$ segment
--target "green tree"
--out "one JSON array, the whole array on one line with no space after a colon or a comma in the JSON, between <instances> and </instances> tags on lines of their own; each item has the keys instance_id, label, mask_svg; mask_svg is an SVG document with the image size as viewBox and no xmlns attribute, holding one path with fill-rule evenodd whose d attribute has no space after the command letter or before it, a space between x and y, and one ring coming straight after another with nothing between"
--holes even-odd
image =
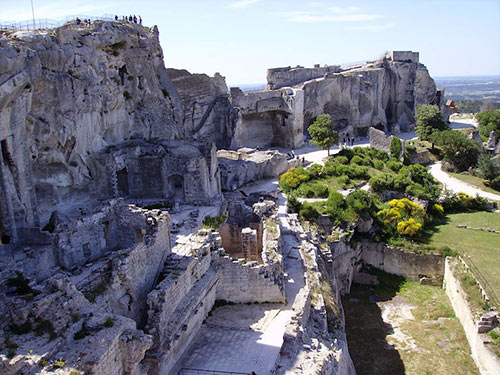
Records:
<instances>
[{"instance_id":1,"label":"green tree","mask_svg":"<svg viewBox=\"0 0 500 375\"><path fill-rule=\"evenodd\" d=\"M317 117L315 122L309 126L308 130L310 135L312 139L310 143L318 146L328 151L328 157L330 154L330 147L338 143L338 133L333 130L333 120L329 114L321 114L317 116Z\"/></svg>"},{"instance_id":2,"label":"green tree","mask_svg":"<svg viewBox=\"0 0 500 375\"><path fill-rule=\"evenodd\" d=\"M436 131L440 131L444 130L448 128L442 117L441 111L437 105L419 105L418 107L416 119L417 121L416 131L416 135L422 140L429 140L432 133Z\"/></svg>"},{"instance_id":3,"label":"green tree","mask_svg":"<svg viewBox=\"0 0 500 375\"><path fill-rule=\"evenodd\" d=\"M494 110L487 110L479 113L476 117L479 124L479 131L481 135L487 138L490 135L491 131L495 131L496 138L499 139L500 137L500 109L496 109Z\"/></svg>"},{"instance_id":4,"label":"green tree","mask_svg":"<svg viewBox=\"0 0 500 375\"><path fill-rule=\"evenodd\" d=\"M446 130L448 131L436 132L431 137L433 142L441 147L444 160L448 162L458 171L464 171L477 164L479 154L479 150L476 143L468 138L464 133L454 130Z\"/></svg>"},{"instance_id":5,"label":"green tree","mask_svg":"<svg viewBox=\"0 0 500 375\"><path fill-rule=\"evenodd\" d=\"M392 137L390 144L390 156L396 159L399 159L401 155L402 149L401 140L397 137Z\"/></svg>"}]
</instances>

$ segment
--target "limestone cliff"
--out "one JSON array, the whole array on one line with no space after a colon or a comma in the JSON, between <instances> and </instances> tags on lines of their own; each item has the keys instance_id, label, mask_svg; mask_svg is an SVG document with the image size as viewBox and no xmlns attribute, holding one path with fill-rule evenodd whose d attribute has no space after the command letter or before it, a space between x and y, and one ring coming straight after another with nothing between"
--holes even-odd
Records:
<instances>
[{"instance_id":1,"label":"limestone cliff","mask_svg":"<svg viewBox=\"0 0 500 375\"><path fill-rule=\"evenodd\" d=\"M237 115L229 102L229 95L227 86L224 77L217 73L212 78L205 74L191 74L187 70L167 69L167 73L175 86L179 94L183 105L184 113L183 123L187 134L196 139L201 139L213 141L220 148L227 148L230 146Z\"/></svg>"},{"instance_id":2,"label":"limestone cliff","mask_svg":"<svg viewBox=\"0 0 500 375\"><path fill-rule=\"evenodd\" d=\"M318 114L325 113L332 115L338 131L355 136L366 136L369 126L375 126L389 133L398 133L416 122L414 118L418 104L440 104L437 100L437 93L435 84L424 65L413 62L385 61L336 74L330 74L321 79L313 80L303 84L305 101L304 106L304 119L305 129L313 121Z\"/></svg>"},{"instance_id":3,"label":"limestone cliff","mask_svg":"<svg viewBox=\"0 0 500 375\"><path fill-rule=\"evenodd\" d=\"M89 26L71 24L49 31L2 33L0 40L0 136L3 162L0 174L1 215L3 219L0 226L9 228L38 226L40 217L49 214L44 208L66 205L86 197L93 177L88 168L89 155L110 145L134 138L165 140L184 137L182 105L165 69L157 29L151 29L135 24L96 21ZM15 238L17 233L9 233Z\"/></svg>"}]
</instances>

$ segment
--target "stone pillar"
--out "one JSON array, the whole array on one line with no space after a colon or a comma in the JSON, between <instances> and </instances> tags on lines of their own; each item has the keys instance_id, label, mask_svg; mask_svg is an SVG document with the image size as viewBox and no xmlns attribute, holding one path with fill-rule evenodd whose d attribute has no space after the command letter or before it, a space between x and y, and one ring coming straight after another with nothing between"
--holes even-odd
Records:
<instances>
[{"instance_id":1,"label":"stone pillar","mask_svg":"<svg viewBox=\"0 0 500 375\"><path fill-rule=\"evenodd\" d=\"M256 260L258 255L257 231L248 227L242 229L241 234L241 243L243 256L247 259L252 260Z\"/></svg>"}]
</instances>

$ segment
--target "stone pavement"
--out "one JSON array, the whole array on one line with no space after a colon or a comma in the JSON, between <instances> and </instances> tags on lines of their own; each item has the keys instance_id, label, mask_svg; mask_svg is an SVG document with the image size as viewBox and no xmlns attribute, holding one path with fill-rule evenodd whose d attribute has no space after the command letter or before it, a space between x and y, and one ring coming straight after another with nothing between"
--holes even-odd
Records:
<instances>
[{"instance_id":1,"label":"stone pavement","mask_svg":"<svg viewBox=\"0 0 500 375\"><path fill-rule=\"evenodd\" d=\"M249 304L227 305L213 310L211 316L207 317L192 345L170 374L175 375L182 368L191 368L222 371L231 371L249 373L253 371L259 375L265 375L270 374L279 358L279 354L283 340L283 335L293 313L292 306L299 291L305 284L302 262L298 250L299 243L289 229L286 212L286 198L280 194L278 211L282 230L284 265L288 278L285 288L287 305L273 304Z\"/></svg>"}]
</instances>

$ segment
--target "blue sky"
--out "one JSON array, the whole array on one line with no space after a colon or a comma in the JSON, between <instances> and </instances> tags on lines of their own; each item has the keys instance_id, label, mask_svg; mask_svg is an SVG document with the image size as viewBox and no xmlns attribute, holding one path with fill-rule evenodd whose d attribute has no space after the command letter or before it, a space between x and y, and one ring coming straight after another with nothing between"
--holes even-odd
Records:
<instances>
[{"instance_id":1,"label":"blue sky","mask_svg":"<svg viewBox=\"0 0 500 375\"><path fill-rule=\"evenodd\" d=\"M412 0L297 1L293 0L134 0L100 0L34 0L35 16L40 18L59 19L73 15L100 16L106 14L140 14L146 25L158 25L167 67L184 68L192 72L212 74L218 72L225 76L229 84L265 82L266 68L293 65L334 64L376 59L388 50L411 50L420 52L420 61L427 66L432 76L500 75L500 0ZM31 18L31 0L0 0L0 20L26 20Z\"/></svg>"}]
</instances>

